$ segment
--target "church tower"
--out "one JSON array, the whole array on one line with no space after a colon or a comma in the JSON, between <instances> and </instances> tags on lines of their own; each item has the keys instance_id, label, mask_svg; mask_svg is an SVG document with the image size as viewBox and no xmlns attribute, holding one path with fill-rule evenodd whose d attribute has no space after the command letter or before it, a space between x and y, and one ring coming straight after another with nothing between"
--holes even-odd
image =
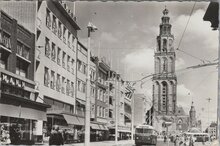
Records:
<instances>
[{"instance_id":1,"label":"church tower","mask_svg":"<svg viewBox=\"0 0 220 146\"><path fill-rule=\"evenodd\" d=\"M176 112L176 108L177 100L176 96L177 84L177 79L175 73L175 63L176 57L173 44L174 40L174 36L171 33L171 29L172 25L169 22L170 18L168 15L169 11L165 8L163 11L163 15L161 19L161 23L159 29L159 36L157 36L157 46L155 50L154 60L155 62L155 73L153 77L153 97L154 115L157 116L173 116Z\"/></svg>"},{"instance_id":2,"label":"church tower","mask_svg":"<svg viewBox=\"0 0 220 146\"><path fill-rule=\"evenodd\" d=\"M198 126L195 124L197 124L196 121L197 121L196 118L196 112L195 108L193 104L193 101L189 112L190 119L190 123L188 124L190 124L190 128Z\"/></svg>"}]
</instances>

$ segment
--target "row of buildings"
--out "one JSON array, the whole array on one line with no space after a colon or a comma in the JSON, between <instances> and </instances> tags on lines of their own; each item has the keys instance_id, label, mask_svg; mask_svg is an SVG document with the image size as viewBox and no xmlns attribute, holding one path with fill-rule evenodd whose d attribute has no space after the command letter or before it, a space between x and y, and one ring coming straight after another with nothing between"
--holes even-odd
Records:
<instances>
[{"instance_id":1,"label":"row of buildings","mask_svg":"<svg viewBox=\"0 0 220 146\"><path fill-rule=\"evenodd\" d=\"M35 1L31 2L27 5L23 2L0 2L4 5L0 13L0 110L0 125L6 128L11 134L17 130L20 138L13 144L31 144L42 141L44 137L49 136L51 130L54 125L59 125L59 127L68 133L66 138L67 142L76 142L83 141L84 137L85 114L86 96L90 95L90 101L91 141L104 140L109 139L112 135L114 138L116 115L118 120L118 126L119 138L124 139L128 138L131 133L131 97L133 92L133 88L127 84L117 72L113 70L108 62L105 58L101 58L91 55L89 67L87 61L88 52L86 47L80 41L77 36L77 32L80 30L80 26L76 23L76 18L66 4L61 1L51 1ZM11 7L18 10L24 8L29 5L34 9L31 11L27 11L23 13L32 13L33 18L26 18L34 20L26 25L34 30L26 29L25 18L21 18L18 14L12 12ZM90 87L86 86L87 79L86 76L89 72L90 78ZM86 88L90 88L91 93L86 93Z\"/></svg>"}]
</instances>

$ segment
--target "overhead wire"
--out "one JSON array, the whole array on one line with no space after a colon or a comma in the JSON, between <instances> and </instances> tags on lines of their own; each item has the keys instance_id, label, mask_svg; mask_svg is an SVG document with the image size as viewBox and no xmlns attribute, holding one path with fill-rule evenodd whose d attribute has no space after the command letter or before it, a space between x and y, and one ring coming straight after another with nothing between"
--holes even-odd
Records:
<instances>
[{"instance_id":1,"label":"overhead wire","mask_svg":"<svg viewBox=\"0 0 220 146\"><path fill-rule=\"evenodd\" d=\"M208 60L202 59L187 52L182 50L181 48L180 50L180 46L182 42L183 38L185 34L190 21L192 15L195 8L196 2L197 1L195 1L190 13L190 14L185 27L180 39L178 46L176 50L181 52L195 59L199 60L204 63L206 62L210 62Z\"/></svg>"}]
</instances>

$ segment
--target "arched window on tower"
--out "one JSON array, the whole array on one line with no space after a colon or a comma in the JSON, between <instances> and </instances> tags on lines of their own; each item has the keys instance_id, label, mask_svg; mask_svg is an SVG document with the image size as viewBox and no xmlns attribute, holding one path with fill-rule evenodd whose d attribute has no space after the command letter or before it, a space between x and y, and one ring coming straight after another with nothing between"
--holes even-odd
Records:
<instances>
[{"instance_id":1,"label":"arched window on tower","mask_svg":"<svg viewBox=\"0 0 220 146\"><path fill-rule=\"evenodd\" d=\"M167 83L164 81L162 83L162 95L161 93L162 96L162 100L161 98L162 101L161 100L162 105L162 111L166 112L167 111L167 107L170 105L167 105L167 101L168 87Z\"/></svg>"},{"instance_id":2,"label":"arched window on tower","mask_svg":"<svg viewBox=\"0 0 220 146\"><path fill-rule=\"evenodd\" d=\"M161 50L161 42L160 41L162 40L159 39L157 40L158 48L159 53Z\"/></svg>"},{"instance_id":3,"label":"arched window on tower","mask_svg":"<svg viewBox=\"0 0 220 146\"><path fill-rule=\"evenodd\" d=\"M168 71L169 73L173 73L174 71L173 57L169 57L169 64L168 62L169 66L168 64L169 68Z\"/></svg>"},{"instance_id":4,"label":"arched window on tower","mask_svg":"<svg viewBox=\"0 0 220 146\"><path fill-rule=\"evenodd\" d=\"M158 108L157 110L160 111L161 109L160 105L161 107L161 98L160 100L161 96L158 95L160 95L160 91L161 87L158 81L155 82L154 91L153 89L154 93L154 106Z\"/></svg>"},{"instance_id":5,"label":"arched window on tower","mask_svg":"<svg viewBox=\"0 0 220 146\"><path fill-rule=\"evenodd\" d=\"M155 72L156 74L161 72L160 71L161 62L159 57L157 57L156 60L155 68Z\"/></svg>"},{"instance_id":6,"label":"arched window on tower","mask_svg":"<svg viewBox=\"0 0 220 146\"><path fill-rule=\"evenodd\" d=\"M172 51L173 51L173 40L171 39L169 39L169 50Z\"/></svg>"},{"instance_id":7,"label":"arched window on tower","mask_svg":"<svg viewBox=\"0 0 220 146\"><path fill-rule=\"evenodd\" d=\"M163 50L161 51L166 52L167 50L167 40L165 39L163 39Z\"/></svg>"},{"instance_id":8,"label":"arched window on tower","mask_svg":"<svg viewBox=\"0 0 220 146\"><path fill-rule=\"evenodd\" d=\"M163 59L162 68L162 72L167 72L168 70L168 62L167 58L164 57Z\"/></svg>"}]
</instances>

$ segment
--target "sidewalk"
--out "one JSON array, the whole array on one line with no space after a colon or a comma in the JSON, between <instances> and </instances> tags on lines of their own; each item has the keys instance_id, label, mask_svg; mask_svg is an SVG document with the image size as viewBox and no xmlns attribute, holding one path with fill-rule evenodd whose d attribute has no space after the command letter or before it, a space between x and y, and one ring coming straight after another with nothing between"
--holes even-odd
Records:
<instances>
[{"instance_id":1,"label":"sidewalk","mask_svg":"<svg viewBox=\"0 0 220 146\"><path fill-rule=\"evenodd\" d=\"M216 140L212 142L211 146L219 146L218 140Z\"/></svg>"},{"instance_id":2,"label":"sidewalk","mask_svg":"<svg viewBox=\"0 0 220 146\"><path fill-rule=\"evenodd\" d=\"M130 146L135 143L133 142L135 141L129 140L121 140L116 144L115 145L115 141L104 141L94 142L90 142L90 145L88 146L123 146L121 145L126 146ZM63 146L84 146L84 143L74 143L72 144L66 144ZM50 145L47 143L43 143L45 144L37 144L40 146L46 146Z\"/></svg>"},{"instance_id":3,"label":"sidewalk","mask_svg":"<svg viewBox=\"0 0 220 146\"><path fill-rule=\"evenodd\" d=\"M96 142L92 142L91 141L90 146L122 146L120 145L126 146L130 146L135 143L133 142L135 141L129 140L121 140L116 144L115 145L115 141L106 141ZM76 144L70 144L73 146L84 146L84 143L78 143Z\"/></svg>"}]
</instances>

